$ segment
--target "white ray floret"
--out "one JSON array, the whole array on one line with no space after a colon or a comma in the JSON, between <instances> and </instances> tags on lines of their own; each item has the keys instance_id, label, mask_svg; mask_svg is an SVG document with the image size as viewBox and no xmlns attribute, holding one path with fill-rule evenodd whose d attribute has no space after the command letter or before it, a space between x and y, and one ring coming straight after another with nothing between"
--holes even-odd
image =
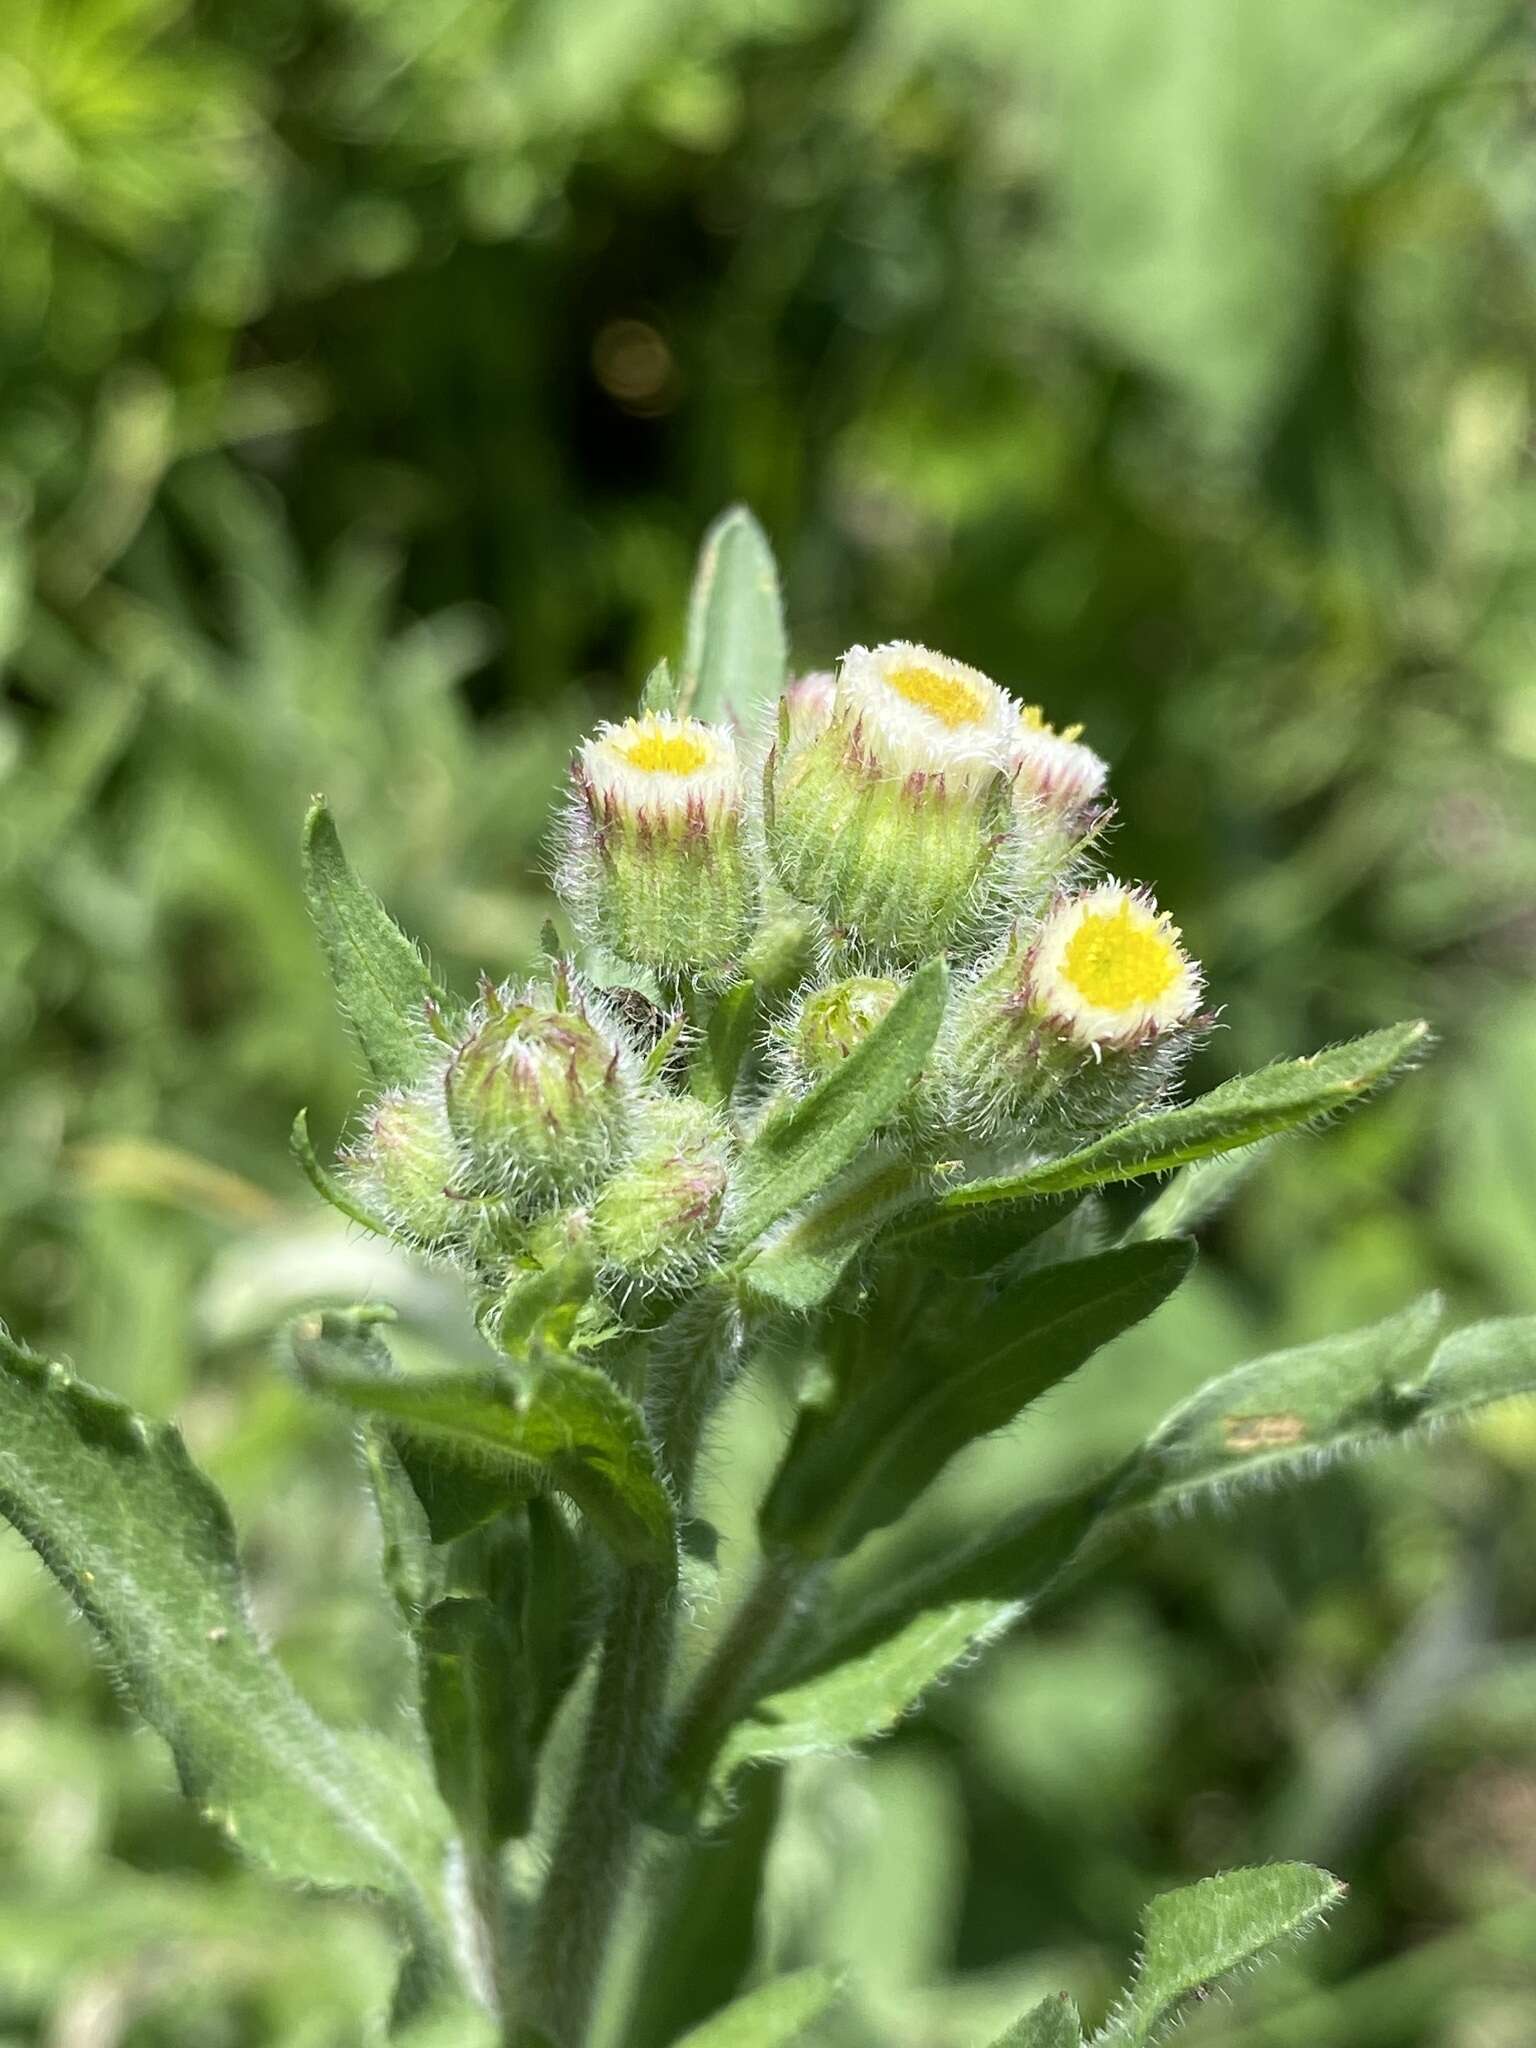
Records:
<instances>
[{"instance_id":1,"label":"white ray floret","mask_svg":"<svg viewBox=\"0 0 1536 2048\"><path fill-rule=\"evenodd\" d=\"M1145 892L1107 882L1051 910L1041 926L1031 953L1028 982L1032 1000L1055 1019L1066 1034L1085 1047L1143 1044L1194 1020L1204 984L1199 965L1182 949L1180 931Z\"/></svg>"}]
</instances>

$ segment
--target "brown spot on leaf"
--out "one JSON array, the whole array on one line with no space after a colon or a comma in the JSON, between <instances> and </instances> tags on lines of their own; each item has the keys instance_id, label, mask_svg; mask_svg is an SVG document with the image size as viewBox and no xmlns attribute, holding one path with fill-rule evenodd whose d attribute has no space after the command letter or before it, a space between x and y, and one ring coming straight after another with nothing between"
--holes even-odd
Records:
<instances>
[{"instance_id":1,"label":"brown spot on leaf","mask_svg":"<svg viewBox=\"0 0 1536 2048\"><path fill-rule=\"evenodd\" d=\"M1269 1414L1225 1417L1223 1423L1223 1449L1232 1454L1248 1454L1263 1450L1293 1446L1305 1440L1308 1433L1306 1420L1294 1411Z\"/></svg>"}]
</instances>

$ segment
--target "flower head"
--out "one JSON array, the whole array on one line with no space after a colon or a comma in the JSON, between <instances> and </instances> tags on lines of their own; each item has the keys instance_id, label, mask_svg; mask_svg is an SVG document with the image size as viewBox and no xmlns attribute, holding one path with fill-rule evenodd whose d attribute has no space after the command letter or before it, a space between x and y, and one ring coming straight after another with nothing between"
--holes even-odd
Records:
<instances>
[{"instance_id":1,"label":"flower head","mask_svg":"<svg viewBox=\"0 0 1536 2048\"><path fill-rule=\"evenodd\" d=\"M675 1286L696 1274L721 1220L729 1174L729 1139L720 1118L693 1098L655 1098L644 1105L632 1154L625 1165L599 1190L591 1210L594 1241L600 1253L623 1280L644 1285Z\"/></svg>"},{"instance_id":2,"label":"flower head","mask_svg":"<svg viewBox=\"0 0 1536 2048\"><path fill-rule=\"evenodd\" d=\"M1055 908L1045 919L1035 940L1028 972L1028 991L1033 1004L1059 1021L1064 1034L1083 1046L1137 1045L1192 1021L1199 1007L1203 985L1199 968L1182 949L1180 932L1145 892L1108 882Z\"/></svg>"},{"instance_id":3,"label":"flower head","mask_svg":"<svg viewBox=\"0 0 1536 2048\"><path fill-rule=\"evenodd\" d=\"M470 1193L481 1198L506 1198L529 1210L582 1195L611 1168L626 1146L633 1110L632 1058L618 1026L591 993L576 998L564 977L558 989L485 988L467 1033L446 1066L443 1087L448 1126L469 1160Z\"/></svg>"},{"instance_id":4,"label":"flower head","mask_svg":"<svg viewBox=\"0 0 1536 2048\"><path fill-rule=\"evenodd\" d=\"M734 738L728 729L672 714L650 712L617 724L604 724L580 747L574 767L575 797L568 816L565 852L558 879L560 890L592 937L625 960L670 979L694 973L708 978L728 969L747 942L755 909L752 873L743 842L744 792Z\"/></svg>"},{"instance_id":5,"label":"flower head","mask_svg":"<svg viewBox=\"0 0 1536 2048\"><path fill-rule=\"evenodd\" d=\"M901 641L873 649L854 647L844 657L830 692L825 678L807 678L786 700L766 779L766 841L776 877L792 898L821 915L839 952L871 967L912 965L941 948L980 949L991 913L1012 885L1007 848L1014 831L1007 794L1007 745L1015 714L1007 694L979 671L930 650Z\"/></svg>"},{"instance_id":6,"label":"flower head","mask_svg":"<svg viewBox=\"0 0 1536 2048\"><path fill-rule=\"evenodd\" d=\"M1201 971L1180 945L1180 933L1145 893L1108 882L1053 906L1036 930L1016 930L998 956L961 996L946 1027L939 1117L973 1137L990 1138L1013 1131L1086 1130L1125 1117L1152 1099L1170 1082L1195 1029L1202 990Z\"/></svg>"}]
</instances>

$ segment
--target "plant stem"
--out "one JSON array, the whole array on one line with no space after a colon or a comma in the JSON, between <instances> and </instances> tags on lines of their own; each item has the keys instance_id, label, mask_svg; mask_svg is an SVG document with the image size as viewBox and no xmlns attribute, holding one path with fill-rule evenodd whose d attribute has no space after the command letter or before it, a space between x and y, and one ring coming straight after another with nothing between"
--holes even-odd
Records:
<instances>
[{"instance_id":1,"label":"plant stem","mask_svg":"<svg viewBox=\"0 0 1536 2048\"><path fill-rule=\"evenodd\" d=\"M673 1637L676 1581L670 1566L627 1566L616 1588L582 1750L533 1927L528 1960L527 1995L531 2015L561 2048L579 2048L586 2036L610 1932L630 1862L638 1818L649 1801L656 1767Z\"/></svg>"},{"instance_id":2,"label":"plant stem","mask_svg":"<svg viewBox=\"0 0 1536 2048\"><path fill-rule=\"evenodd\" d=\"M667 1690L675 1638L677 1569L675 1558L662 1565L627 1566L617 1578L582 1748L532 1929L527 1968L527 2014L562 2048L580 2048L586 2036L641 1816L652 1807L663 1750ZM646 1415L677 1499L687 1509L704 1419L723 1385L733 1342L706 1323L696 1353L664 1370L653 1357ZM514 2026L507 2037L514 2048L521 2037Z\"/></svg>"},{"instance_id":3,"label":"plant stem","mask_svg":"<svg viewBox=\"0 0 1536 2048\"><path fill-rule=\"evenodd\" d=\"M790 1625L820 1567L819 1561L787 1550L765 1554L755 1578L700 1673L678 1716L669 1752L669 1772L677 1791L686 1796L697 1792L729 1727L749 1700L755 1679Z\"/></svg>"}]
</instances>

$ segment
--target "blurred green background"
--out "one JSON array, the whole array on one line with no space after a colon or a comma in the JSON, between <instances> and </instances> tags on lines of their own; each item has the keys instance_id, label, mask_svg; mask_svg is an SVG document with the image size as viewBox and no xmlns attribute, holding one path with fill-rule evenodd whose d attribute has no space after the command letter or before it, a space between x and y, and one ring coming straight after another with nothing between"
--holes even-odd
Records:
<instances>
[{"instance_id":1,"label":"blurred green background","mask_svg":"<svg viewBox=\"0 0 1536 2048\"><path fill-rule=\"evenodd\" d=\"M286 1160L294 1109L334 1138L358 1083L298 897L295 836L307 792L330 794L357 863L457 980L526 964L543 915L544 821L569 741L675 643L696 539L722 503L748 498L779 547L800 660L822 665L852 640L915 636L986 668L1111 757L1122 815L1112 857L1178 914L1226 1012L1197 1079L1416 1012L1441 1034L1433 1068L1336 1133L1279 1149L1214 1235L1196 1283L1147 1330L1100 1359L1032 1434L963 1463L925 1511L947 1527L1117 1449L1182 1390L1253 1351L1371 1318L1438 1284L1464 1316L1536 1307L1536 33L1528 7L1487 0L440 0L9 0L0 13L0 1299L15 1331L185 1430L237 1507L270 1635L305 1689L333 1715L388 1721L395 1684L345 1432L303 1406L276 1366L274 1332L301 1301L386 1293L428 1334L449 1324L442 1284L333 1229ZM1153 1890L1277 1852L1325 1861L1353 1890L1331 1935L1191 2023L1190 2042L1290 2048L1530 2048L1536 2027L1536 1419L1527 1409L1452 1441L1166 1532L941 1692L868 1766L830 1760L791 1774L758 1940L773 1962L848 1957L862 1982L835 2038L856 2048L972 2048L1033 1989L1064 1984L1101 2017ZM7 2048L312 2048L365 2041L389 1975L384 1939L362 1908L269 1893L174 1796L164 1751L130 1726L57 1593L10 1538L0 1548L0 2041ZM761 1471L770 1417L746 1403L716 1468Z\"/></svg>"}]
</instances>

